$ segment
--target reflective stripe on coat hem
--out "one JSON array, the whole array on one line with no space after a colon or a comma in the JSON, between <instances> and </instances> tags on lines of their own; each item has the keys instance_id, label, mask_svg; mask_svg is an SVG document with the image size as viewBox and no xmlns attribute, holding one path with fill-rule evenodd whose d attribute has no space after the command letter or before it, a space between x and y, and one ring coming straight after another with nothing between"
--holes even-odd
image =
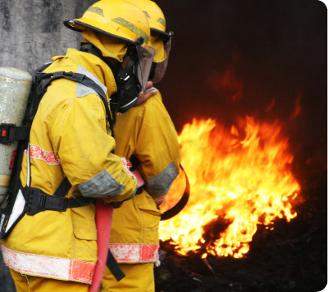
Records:
<instances>
[{"instance_id":1,"label":"reflective stripe on coat hem","mask_svg":"<svg viewBox=\"0 0 328 292\"><path fill-rule=\"evenodd\" d=\"M109 248L117 262L120 263L152 263L158 261L158 255L159 245L145 244L132 244L114 243L109 244Z\"/></svg>"},{"instance_id":2,"label":"reflective stripe on coat hem","mask_svg":"<svg viewBox=\"0 0 328 292\"><path fill-rule=\"evenodd\" d=\"M80 283L91 284L95 266L95 264L93 263L75 259L71 259L48 256L19 252L3 246L1 248L5 264L11 269L23 274L40 277L69 281L79 282Z\"/></svg>"}]
</instances>

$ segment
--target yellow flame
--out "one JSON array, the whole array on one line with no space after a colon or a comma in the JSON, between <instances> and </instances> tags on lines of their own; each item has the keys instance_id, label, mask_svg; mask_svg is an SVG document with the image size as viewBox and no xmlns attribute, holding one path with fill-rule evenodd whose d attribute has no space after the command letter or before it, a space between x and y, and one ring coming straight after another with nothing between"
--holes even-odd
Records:
<instances>
[{"instance_id":1,"label":"yellow flame","mask_svg":"<svg viewBox=\"0 0 328 292\"><path fill-rule=\"evenodd\" d=\"M189 124L185 125L179 138L181 148L182 162L190 180L191 188L191 197L187 206L179 215L172 219L161 223L160 230L160 240L172 240L180 254L185 254L199 249L205 244L204 258L208 255L242 257L249 251L249 245L259 225L264 225L271 229L275 219L284 219L289 222L298 215L293 210L293 203L301 188L291 171L291 166L293 159L288 147L288 140L282 136L281 127L278 123L261 123L250 117L246 117L233 126L229 128L210 119L206 120L194 120ZM204 227L218 218L227 222L227 227L208 242L204 238ZM173 197L181 187L181 180L171 188L169 198Z\"/></svg>"}]
</instances>

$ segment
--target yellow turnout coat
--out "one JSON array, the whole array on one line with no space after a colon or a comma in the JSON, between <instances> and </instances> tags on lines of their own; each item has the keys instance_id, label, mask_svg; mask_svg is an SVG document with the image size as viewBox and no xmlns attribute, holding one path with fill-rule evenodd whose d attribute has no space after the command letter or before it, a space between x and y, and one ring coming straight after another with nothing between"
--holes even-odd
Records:
<instances>
[{"instance_id":1,"label":"yellow turnout coat","mask_svg":"<svg viewBox=\"0 0 328 292\"><path fill-rule=\"evenodd\" d=\"M38 188L51 196L66 175L72 186L68 196L97 196L97 192L109 201L119 201L129 198L135 194L136 180L125 168L120 157L112 153L116 143L108 130L104 105L97 94L93 90L78 83L64 79L60 79L52 82L42 99L31 129L30 144L31 187ZM2 250L5 263L13 270L28 275L91 284L94 268L97 258L97 237L94 217L95 213L94 203L83 207L69 208L65 212L51 211L43 211L33 216L25 215L5 241ZM86 75L104 89L109 97L117 90L113 74L108 66L100 59L93 55L69 48L65 56L54 58L52 65L45 72L55 72L59 71L76 72ZM21 175L22 184L25 185L27 178L27 155L25 154Z\"/></svg>"}]
</instances>

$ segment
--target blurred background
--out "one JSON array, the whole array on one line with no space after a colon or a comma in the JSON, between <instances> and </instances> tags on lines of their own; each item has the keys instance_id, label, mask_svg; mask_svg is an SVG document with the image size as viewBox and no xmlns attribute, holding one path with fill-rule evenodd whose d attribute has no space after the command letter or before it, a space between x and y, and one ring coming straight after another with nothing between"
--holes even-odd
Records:
<instances>
[{"instance_id":1,"label":"blurred background","mask_svg":"<svg viewBox=\"0 0 328 292\"><path fill-rule=\"evenodd\" d=\"M289 262L285 263L286 256L272 255L277 264L267 269L282 269L282 274L275 274L276 282L267 285L262 282L262 291L272 291L286 274L286 281L277 291L318 291L326 281L326 198L327 124L326 120L327 104L326 46L327 10L323 3L315 0L248 0L225 0L213 1L181 0L177 1L159 0L159 4L167 15L169 28L175 32L174 43L167 74L160 86L164 100L178 130L193 118L214 118L227 125L231 125L240 117L250 115L260 120L281 122L295 156L294 171L302 186L304 201L300 208L300 215L291 226L294 238L302 238L293 246L285 247L282 252L295 253L294 257L288 258ZM77 34L64 28L61 22L66 18L80 15L94 1L80 0L0 0L0 66L12 66L31 71L54 55L63 54L67 47L76 47L79 41ZM3 264L0 265L0 291L11 291L9 277ZM222 288L222 291L245 291L251 287L243 283L236 288ZM180 291L170 289L162 279L158 291ZM237 268L247 270L247 262L243 267L239 261L238 266L230 265L232 271ZM210 286L204 290L195 284L192 291L212 291ZM305 270L299 274L300 267Z\"/></svg>"}]
</instances>

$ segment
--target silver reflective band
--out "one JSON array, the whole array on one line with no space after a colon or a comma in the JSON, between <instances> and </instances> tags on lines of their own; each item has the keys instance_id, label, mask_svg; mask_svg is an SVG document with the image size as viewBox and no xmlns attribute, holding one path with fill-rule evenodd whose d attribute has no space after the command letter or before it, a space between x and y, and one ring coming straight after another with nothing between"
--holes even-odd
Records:
<instances>
[{"instance_id":1,"label":"silver reflective band","mask_svg":"<svg viewBox=\"0 0 328 292\"><path fill-rule=\"evenodd\" d=\"M76 93L77 97L82 97L92 94L96 94L96 92L91 88L79 83L76 84L77 88Z\"/></svg>"},{"instance_id":2,"label":"silver reflective band","mask_svg":"<svg viewBox=\"0 0 328 292\"><path fill-rule=\"evenodd\" d=\"M79 185L78 188L83 197L92 198L103 198L111 196L116 196L120 194L123 190L124 189L123 185L119 184L106 170L103 170L91 179L88 181L84 183Z\"/></svg>"},{"instance_id":3,"label":"silver reflective band","mask_svg":"<svg viewBox=\"0 0 328 292\"><path fill-rule=\"evenodd\" d=\"M161 62L157 63L155 62L153 63L154 69L153 76L151 76L151 81L153 81L153 83L159 83L163 78L167 70L168 63L171 49L171 39L170 39L165 43L164 47L165 53L165 60Z\"/></svg>"},{"instance_id":4,"label":"silver reflective band","mask_svg":"<svg viewBox=\"0 0 328 292\"><path fill-rule=\"evenodd\" d=\"M155 196L160 196L165 195L168 191L171 185L174 180L178 175L179 171L175 164L174 163L170 163L161 173L157 175L152 177L147 180L146 189L150 195Z\"/></svg>"},{"instance_id":5,"label":"silver reflective band","mask_svg":"<svg viewBox=\"0 0 328 292\"><path fill-rule=\"evenodd\" d=\"M77 73L79 73L85 75L92 80L101 87L102 90L106 93L107 93L107 88L95 75L90 72L85 68L82 66L78 66Z\"/></svg>"},{"instance_id":6,"label":"silver reflective band","mask_svg":"<svg viewBox=\"0 0 328 292\"><path fill-rule=\"evenodd\" d=\"M96 83L98 85L99 85L104 92L107 93L107 89L105 85L99 81L99 79L87 70L82 66L78 66L77 73L82 74L86 76ZM77 83L76 92L77 97L82 97L91 94L98 94L94 91L95 90L91 88L79 83Z\"/></svg>"},{"instance_id":7,"label":"silver reflective band","mask_svg":"<svg viewBox=\"0 0 328 292\"><path fill-rule=\"evenodd\" d=\"M147 46L147 48L138 46L136 48L138 56L139 61L138 63L137 74L138 80L141 86L141 91L144 91L146 87L146 84L149 79L149 77L152 65L155 52L153 48Z\"/></svg>"},{"instance_id":8,"label":"silver reflective band","mask_svg":"<svg viewBox=\"0 0 328 292\"><path fill-rule=\"evenodd\" d=\"M126 104L121 106L121 110L123 110L128 107L132 104L136 102L138 98L137 96L136 98L135 98Z\"/></svg>"}]
</instances>

